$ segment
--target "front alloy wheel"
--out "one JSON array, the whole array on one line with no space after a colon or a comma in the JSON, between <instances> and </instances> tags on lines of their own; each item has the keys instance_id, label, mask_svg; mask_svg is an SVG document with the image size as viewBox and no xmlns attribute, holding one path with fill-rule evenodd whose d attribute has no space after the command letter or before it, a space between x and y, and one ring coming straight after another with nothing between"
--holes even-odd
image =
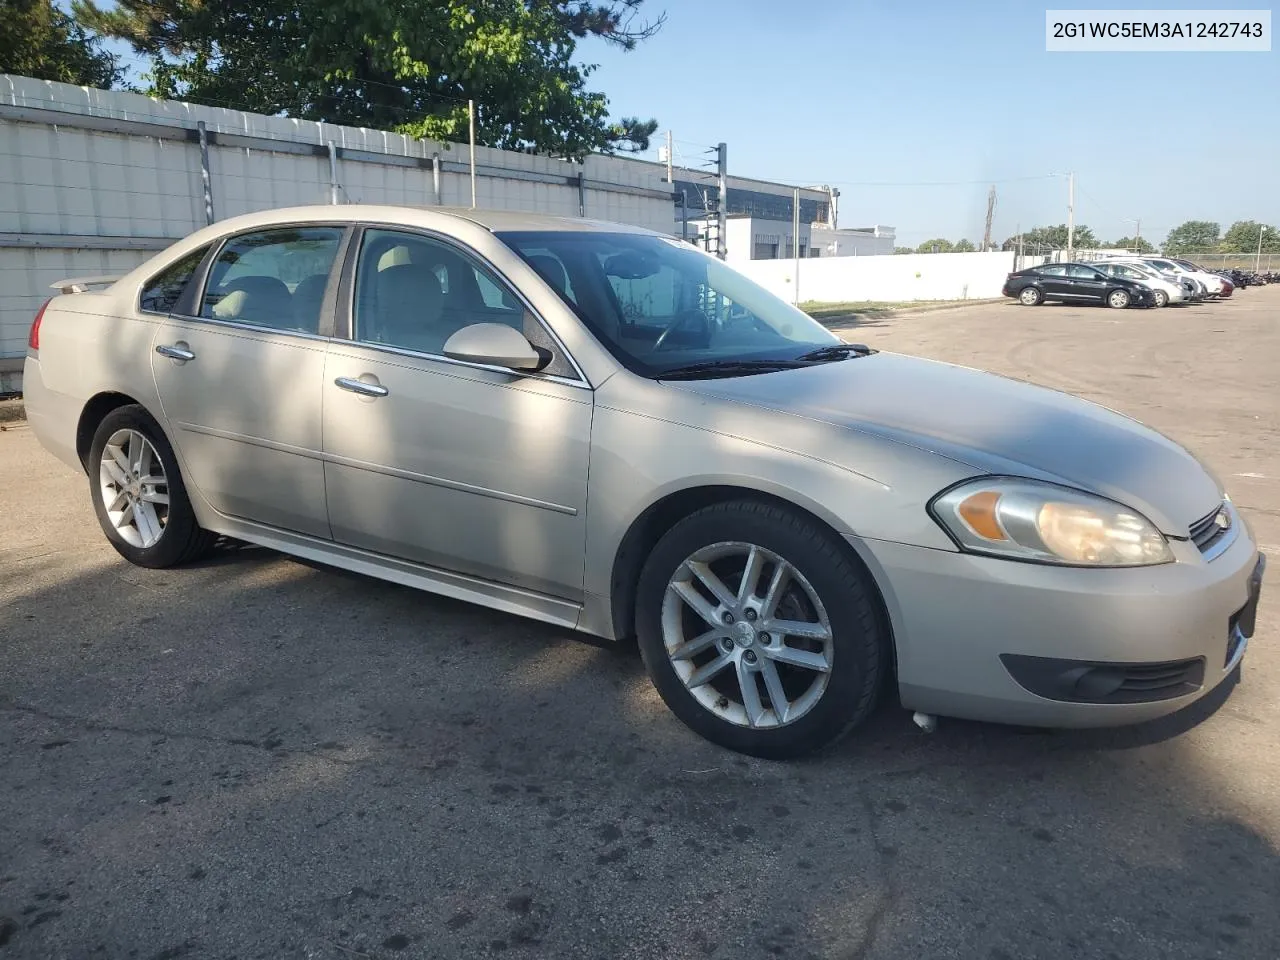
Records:
<instances>
[{"instance_id":1,"label":"front alloy wheel","mask_svg":"<svg viewBox=\"0 0 1280 960\"><path fill-rule=\"evenodd\" d=\"M786 560L755 543L729 542L707 545L685 559L668 582L662 613L662 632L667 655L684 686L703 707L735 725L751 728L777 727L800 719L816 705L826 688L832 665L832 633L826 609L808 581Z\"/></svg>"},{"instance_id":2,"label":"front alloy wheel","mask_svg":"<svg viewBox=\"0 0 1280 960\"><path fill-rule=\"evenodd\" d=\"M647 670L667 706L691 729L717 744L752 755L776 759L796 757L832 743L866 717L873 708L888 661L888 640L871 578L845 542L811 518L772 503L744 500L709 505L678 522L656 543L641 572L636 595L636 633Z\"/></svg>"},{"instance_id":3,"label":"front alloy wheel","mask_svg":"<svg viewBox=\"0 0 1280 960\"><path fill-rule=\"evenodd\" d=\"M1126 308L1130 305L1131 299L1129 293L1123 290L1114 290L1108 295L1107 302L1109 307L1116 309L1122 309Z\"/></svg>"}]
</instances>

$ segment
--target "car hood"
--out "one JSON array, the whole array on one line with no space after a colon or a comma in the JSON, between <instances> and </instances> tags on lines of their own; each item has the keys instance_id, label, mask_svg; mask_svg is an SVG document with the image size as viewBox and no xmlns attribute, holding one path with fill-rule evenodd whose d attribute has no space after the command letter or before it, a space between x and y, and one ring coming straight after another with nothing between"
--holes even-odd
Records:
<instances>
[{"instance_id":1,"label":"car hood","mask_svg":"<svg viewBox=\"0 0 1280 960\"><path fill-rule=\"evenodd\" d=\"M680 386L693 392L822 422L916 447L967 464L980 473L1025 476L1089 490L1139 510L1170 536L1187 537L1189 524L1211 512L1224 497L1219 481L1185 449L1162 435L1121 414L1064 393L951 364L882 352L873 355L755 376L683 382ZM774 443L786 437L761 438Z\"/></svg>"}]
</instances>

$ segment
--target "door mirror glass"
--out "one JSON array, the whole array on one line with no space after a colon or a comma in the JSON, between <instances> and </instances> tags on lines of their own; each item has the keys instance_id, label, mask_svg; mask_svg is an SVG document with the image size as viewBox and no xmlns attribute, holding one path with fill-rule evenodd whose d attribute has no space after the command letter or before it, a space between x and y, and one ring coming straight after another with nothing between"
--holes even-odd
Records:
<instances>
[{"instance_id":1,"label":"door mirror glass","mask_svg":"<svg viewBox=\"0 0 1280 960\"><path fill-rule=\"evenodd\" d=\"M547 359L517 330L504 324L492 323L477 323L465 327L452 334L444 344L443 352L446 357L461 361L506 367L517 370L532 371L540 369L545 365Z\"/></svg>"}]
</instances>

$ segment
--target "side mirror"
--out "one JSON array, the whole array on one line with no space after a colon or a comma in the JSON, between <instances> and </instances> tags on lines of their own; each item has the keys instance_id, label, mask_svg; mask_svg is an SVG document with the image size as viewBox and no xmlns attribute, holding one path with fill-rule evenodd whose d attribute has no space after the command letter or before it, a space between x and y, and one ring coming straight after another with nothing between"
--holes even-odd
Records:
<instances>
[{"instance_id":1,"label":"side mirror","mask_svg":"<svg viewBox=\"0 0 1280 960\"><path fill-rule=\"evenodd\" d=\"M449 358L462 361L506 367L517 370L535 371L541 368L546 361L521 333L508 325L492 323L477 323L460 329L450 336L444 345L443 354Z\"/></svg>"}]
</instances>

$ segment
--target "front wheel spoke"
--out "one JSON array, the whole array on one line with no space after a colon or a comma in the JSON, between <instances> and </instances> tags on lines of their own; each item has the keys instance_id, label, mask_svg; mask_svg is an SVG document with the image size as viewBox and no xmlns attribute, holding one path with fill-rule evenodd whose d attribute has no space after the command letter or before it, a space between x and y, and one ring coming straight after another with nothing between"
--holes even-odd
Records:
<instances>
[{"instance_id":1,"label":"front wheel spoke","mask_svg":"<svg viewBox=\"0 0 1280 960\"><path fill-rule=\"evenodd\" d=\"M688 568L707 588L721 605L731 607L735 605L735 598L723 582L707 564L697 561L690 560L686 564Z\"/></svg>"},{"instance_id":2,"label":"front wheel spoke","mask_svg":"<svg viewBox=\"0 0 1280 960\"><path fill-rule=\"evenodd\" d=\"M150 491L144 491L141 497L142 501L150 504L167 506L169 503L169 497L167 493L152 490Z\"/></svg>"},{"instance_id":3,"label":"front wheel spoke","mask_svg":"<svg viewBox=\"0 0 1280 960\"><path fill-rule=\"evenodd\" d=\"M741 692L743 705L749 723L752 727L759 726L764 717L765 710L761 700L754 671L750 670L745 662L741 660L737 664L737 678Z\"/></svg>"},{"instance_id":4,"label":"front wheel spoke","mask_svg":"<svg viewBox=\"0 0 1280 960\"><path fill-rule=\"evenodd\" d=\"M775 566L761 606L761 616L769 617L774 613L780 600L788 579L789 567L785 562L779 561Z\"/></svg>"},{"instance_id":5,"label":"front wheel spoke","mask_svg":"<svg viewBox=\"0 0 1280 960\"><path fill-rule=\"evenodd\" d=\"M831 636L829 627L824 624L800 621L780 620L770 620L763 629L781 635L798 638L821 640L828 640Z\"/></svg>"},{"instance_id":6,"label":"front wheel spoke","mask_svg":"<svg viewBox=\"0 0 1280 960\"><path fill-rule=\"evenodd\" d=\"M778 663L782 663L809 670L826 673L830 671L830 664L825 654L781 645L775 648L766 649L766 656Z\"/></svg>"},{"instance_id":7,"label":"front wheel spoke","mask_svg":"<svg viewBox=\"0 0 1280 960\"><path fill-rule=\"evenodd\" d=\"M131 435L130 446L131 452L136 451L135 471L137 476L142 477L150 474L152 463L152 448L145 438L136 433Z\"/></svg>"},{"instance_id":8,"label":"front wheel spoke","mask_svg":"<svg viewBox=\"0 0 1280 960\"><path fill-rule=\"evenodd\" d=\"M686 682L686 686L691 689L704 685L716 676L732 663L732 657L727 654L721 654L715 659L700 667L692 673Z\"/></svg>"},{"instance_id":9,"label":"front wheel spoke","mask_svg":"<svg viewBox=\"0 0 1280 960\"><path fill-rule=\"evenodd\" d=\"M112 459L103 459L102 464L103 468L107 473L111 481L118 486L122 487L128 484L129 480L127 471L121 466L117 460L113 457Z\"/></svg>"},{"instance_id":10,"label":"front wheel spoke","mask_svg":"<svg viewBox=\"0 0 1280 960\"><path fill-rule=\"evenodd\" d=\"M744 604L749 597L753 596L762 571L764 560L763 552L756 546L752 544L740 581L737 598L738 604Z\"/></svg>"},{"instance_id":11,"label":"front wheel spoke","mask_svg":"<svg viewBox=\"0 0 1280 960\"><path fill-rule=\"evenodd\" d=\"M711 630L670 650L669 655L672 660L683 660L690 659L702 652L715 643L721 634L720 630Z\"/></svg>"},{"instance_id":12,"label":"front wheel spoke","mask_svg":"<svg viewBox=\"0 0 1280 960\"><path fill-rule=\"evenodd\" d=\"M681 580L671 583L670 589L694 610L707 624L718 627L721 623L715 607L710 604L693 586L689 581Z\"/></svg>"},{"instance_id":13,"label":"front wheel spoke","mask_svg":"<svg viewBox=\"0 0 1280 960\"><path fill-rule=\"evenodd\" d=\"M127 492L122 489L118 492L113 500L106 507L107 511L112 513L121 510L129 501Z\"/></svg>"},{"instance_id":14,"label":"front wheel spoke","mask_svg":"<svg viewBox=\"0 0 1280 960\"><path fill-rule=\"evenodd\" d=\"M136 503L133 512L134 520L144 545L149 544L160 537L161 529L156 512L151 504L143 503Z\"/></svg>"},{"instance_id":15,"label":"front wheel spoke","mask_svg":"<svg viewBox=\"0 0 1280 960\"><path fill-rule=\"evenodd\" d=\"M129 457L122 446L109 446L106 450L118 468L122 471L122 475L126 477L130 476L131 472L131 466L129 461Z\"/></svg>"},{"instance_id":16,"label":"front wheel spoke","mask_svg":"<svg viewBox=\"0 0 1280 960\"><path fill-rule=\"evenodd\" d=\"M763 677L766 690L769 696L771 706L779 723L784 723L788 719L789 705L781 680L774 663L769 658L765 658L760 661L760 672Z\"/></svg>"},{"instance_id":17,"label":"front wheel spoke","mask_svg":"<svg viewBox=\"0 0 1280 960\"><path fill-rule=\"evenodd\" d=\"M125 507L116 521L115 525L119 530L135 524L135 505L132 503Z\"/></svg>"}]
</instances>

